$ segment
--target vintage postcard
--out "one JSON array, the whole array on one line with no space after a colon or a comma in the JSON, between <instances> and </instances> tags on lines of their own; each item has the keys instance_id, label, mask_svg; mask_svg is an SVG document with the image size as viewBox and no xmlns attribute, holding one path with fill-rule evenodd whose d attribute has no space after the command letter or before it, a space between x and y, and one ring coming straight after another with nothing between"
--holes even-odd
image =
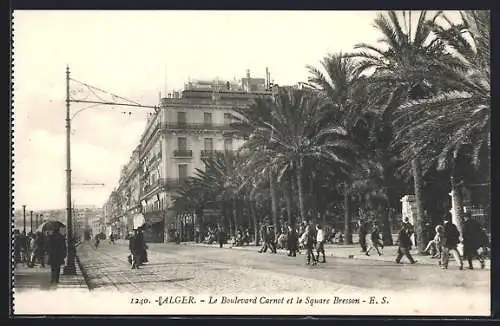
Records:
<instances>
[{"instance_id":1,"label":"vintage postcard","mask_svg":"<svg viewBox=\"0 0 500 326\"><path fill-rule=\"evenodd\" d=\"M297 315L490 316L490 12L482 11L39 11L18 10L13 15L13 77L14 207L12 217L13 315L85 314L230 315Z\"/></svg>"}]
</instances>

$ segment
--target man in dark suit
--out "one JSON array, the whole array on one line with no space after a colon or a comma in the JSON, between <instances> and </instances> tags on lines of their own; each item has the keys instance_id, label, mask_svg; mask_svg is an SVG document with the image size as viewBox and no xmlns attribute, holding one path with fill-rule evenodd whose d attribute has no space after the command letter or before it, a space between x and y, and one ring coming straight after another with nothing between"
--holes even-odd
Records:
<instances>
[{"instance_id":1,"label":"man in dark suit","mask_svg":"<svg viewBox=\"0 0 500 326\"><path fill-rule=\"evenodd\" d=\"M483 257L478 254L478 249L482 247L487 245L487 238L486 234L482 231L481 227L478 222L471 218L471 212L466 212L464 216L464 222L462 228L463 248L464 258L468 261L469 269L473 269L472 259L478 259L481 265L481 268L485 268L485 262Z\"/></svg>"},{"instance_id":2,"label":"man in dark suit","mask_svg":"<svg viewBox=\"0 0 500 326\"><path fill-rule=\"evenodd\" d=\"M55 284L59 283L61 265L63 265L66 257L66 250L67 250L65 238L59 231L59 229L55 229L52 234L48 238L47 244L48 254L48 262L51 268L51 283Z\"/></svg>"},{"instance_id":3,"label":"man in dark suit","mask_svg":"<svg viewBox=\"0 0 500 326\"><path fill-rule=\"evenodd\" d=\"M396 263L400 263L403 256L407 257L411 264L417 263L416 262L413 258L410 252L411 244L410 233L411 235L411 230L408 225L404 224L403 225L403 226L399 232L397 241L398 243L398 248L396 260Z\"/></svg>"}]
</instances>

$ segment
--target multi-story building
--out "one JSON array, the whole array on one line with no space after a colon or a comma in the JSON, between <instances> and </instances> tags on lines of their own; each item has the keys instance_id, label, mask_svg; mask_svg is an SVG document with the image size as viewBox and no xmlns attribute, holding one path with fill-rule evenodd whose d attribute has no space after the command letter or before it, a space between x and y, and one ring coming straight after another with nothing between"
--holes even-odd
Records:
<instances>
[{"instance_id":1,"label":"multi-story building","mask_svg":"<svg viewBox=\"0 0 500 326\"><path fill-rule=\"evenodd\" d=\"M73 222L74 234L79 237L82 237L86 234L96 234L100 232L94 233L94 227L102 214L102 209L98 207L91 205L73 205Z\"/></svg>"},{"instance_id":2,"label":"multi-story building","mask_svg":"<svg viewBox=\"0 0 500 326\"><path fill-rule=\"evenodd\" d=\"M141 140L141 152L140 157L143 174L143 183L141 202L146 222L148 240L162 242L171 240L176 229L181 231L183 238L188 238L193 235L195 221L193 217L178 215L172 208L173 196L176 190L188 177L193 176L195 170L204 168L202 160L218 151L234 151L242 145L243 140L233 139L230 132L231 116L235 107L248 106L256 96L269 95L266 78L252 78L248 70L246 78L242 78L240 83L233 81L191 81L186 83L182 91L173 93L162 99L160 108L151 116Z\"/></svg>"},{"instance_id":3,"label":"multi-story building","mask_svg":"<svg viewBox=\"0 0 500 326\"><path fill-rule=\"evenodd\" d=\"M234 108L251 105L254 98L270 94L268 78L252 78L247 70L247 76L239 81L188 81L182 91L172 93L161 99L160 107L149 116L145 130L141 137L140 144L132 154L131 162L122 171L119 185L105 206L105 216L113 224L113 217L125 215L132 216L140 211L144 217L146 242L170 242L176 229L180 230L185 240L193 236L195 221L193 217L181 216L172 209L173 197L179 186L198 169L204 169L202 159L219 151L236 151L242 144L243 140L231 138L231 117ZM131 198L121 210L115 208L116 198ZM130 227L130 217L126 223Z\"/></svg>"}]
</instances>

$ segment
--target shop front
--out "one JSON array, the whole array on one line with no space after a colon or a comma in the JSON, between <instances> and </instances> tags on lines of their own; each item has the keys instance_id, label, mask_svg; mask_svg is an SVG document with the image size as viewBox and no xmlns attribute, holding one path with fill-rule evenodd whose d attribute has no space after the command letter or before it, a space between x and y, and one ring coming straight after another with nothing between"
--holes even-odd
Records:
<instances>
[{"instance_id":1,"label":"shop front","mask_svg":"<svg viewBox=\"0 0 500 326\"><path fill-rule=\"evenodd\" d=\"M145 224L144 225L144 238L146 242L159 243L164 243L164 217L165 213L162 211L157 211L155 212L150 212L144 213Z\"/></svg>"}]
</instances>

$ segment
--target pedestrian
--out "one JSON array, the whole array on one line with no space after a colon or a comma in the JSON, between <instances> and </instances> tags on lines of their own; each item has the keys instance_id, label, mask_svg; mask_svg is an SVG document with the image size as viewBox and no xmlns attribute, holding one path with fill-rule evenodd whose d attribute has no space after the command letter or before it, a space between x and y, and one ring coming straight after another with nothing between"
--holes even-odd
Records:
<instances>
[{"instance_id":1,"label":"pedestrian","mask_svg":"<svg viewBox=\"0 0 500 326\"><path fill-rule=\"evenodd\" d=\"M397 238L398 248L396 262L396 263L400 263L403 256L407 257L411 264L417 263L416 262L413 258L410 252L411 245L411 241L410 237L411 231L408 225L403 224L402 228L401 229L398 234L398 240Z\"/></svg>"},{"instance_id":2,"label":"pedestrian","mask_svg":"<svg viewBox=\"0 0 500 326\"><path fill-rule=\"evenodd\" d=\"M45 250L44 237L42 233L43 232L36 232L36 233L32 241L33 245L31 260L30 262L33 267L35 265L37 261L38 261L43 269L45 266Z\"/></svg>"},{"instance_id":3,"label":"pedestrian","mask_svg":"<svg viewBox=\"0 0 500 326\"><path fill-rule=\"evenodd\" d=\"M226 240L225 237L225 233L222 227L220 225L217 230L216 236L218 244L219 243L219 248L223 248L223 246Z\"/></svg>"},{"instance_id":4,"label":"pedestrian","mask_svg":"<svg viewBox=\"0 0 500 326\"><path fill-rule=\"evenodd\" d=\"M100 243L100 237L98 233L95 237L95 249L97 249Z\"/></svg>"},{"instance_id":5,"label":"pedestrian","mask_svg":"<svg viewBox=\"0 0 500 326\"><path fill-rule=\"evenodd\" d=\"M129 246L130 254L128 258L129 262L132 266L130 267L133 269L138 269L140 264L140 245L137 240L138 229L134 229L132 234L130 235L129 240Z\"/></svg>"},{"instance_id":6,"label":"pedestrian","mask_svg":"<svg viewBox=\"0 0 500 326\"><path fill-rule=\"evenodd\" d=\"M276 254L277 252L276 243L276 239L274 229L274 227L270 226L268 226L268 233L267 231L268 237L268 247L270 248L271 252L272 253Z\"/></svg>"},{"instance_id":7,"label":"pedestrian","mask_svg":"<svg viewBox=\"0 0 500 326\"><path fill-rule=\"evenodd\" d=\"M303 243L306 249L306 265L310 265L312 259L313 263L313 266L317 265L317 261L313 252L314 246L315 241L316 241L312 226L308 224L305 228L305 230L302 236L301 237L300 242Z\"/></svg>"},{"instance_id":8,"label":"pedestrian","mask_svg":"<svg viewBox=\"0 0 500 326\"><path fill-rule=\"evenodd\" d=\"M366 252L367 248L366 242L366 238L368 231L368 222L362 219L360 222L358 233L359 237L359 243L361 247L361 252Z\"/></svg>"},{"instance_id":9,"label":"pedestrian","mask_svg":"<svg viewBox=\"0 0 500 326\"><path fill-rule=\"evenodd\" d=\"M110 244L114 244L115 242L114 234L112 232L109 237L110 243Z\"/></svg>"},{"instance_id":10,"label":"pedestrian","mask_svg":"<svg viewBox=\"0 0 500 326\"><path fill-rule=\"evenodd\" d=\"M21 262L21 244L20 233L18 229L15 229L13 232L13 243L14 255L14 259L15 265L16 265Z\"/></svg>"},{"instance_id":11,"label":"pedestrian","mask_svg":"<svg viewBox=\"0 0 500 326\"><path fill-rule=\"evenodd\" d=\"M269 244L269 236L267 227L264 225L262 225L261 228L260 232L261 238L262 244L263 242L261 249L257 252L262 253L263 253L267 251Z\"/></svg>"},{"instance_id":12,"label":"pedestrian","mask_svg":"<svg viewBox=\"0 0 500 326\"><path fill-rule=\"evenodd\" d=\"M21 255L21 262L24 263L28 264L30 255L29 254L29 241L30 243L28 236L27 236L25 231L23 231L20 237Z\"/></svg>"},{"instance_id":13,"label":"pedestrian","mask_svg":"<svg viewBox=\"0 0 500 326\"><path fill-rule=\"evenodd\" d=\"M432 256L432 258L436 258L441 259L443 244L444 231L444 227L441 225L437 225L435 228L435 233L434 238L430 240L427 246L424 251L426 253L430 252ZM441 262L441 260L439 260L439 265Z\"/></svg>"},{"instance_id":14,"label":"pedestrian","mask_svg":"<svg viewBox=\"0 0 500 326\"><path fill-rule=\"evenodd\" d=\"M287 248L289 252L287 256L296 257L298 246L298 242L296 229L291 226L288 226L287 244Z\"/></svg>"},{"instance_id":15,"label":"pedestrian","mask_svg":"<svg viewBox=\"0 0 500 326\"><path fill-rule=\"evenodd\" d=\"M324 247L325 239L325 235L323 230L322 229L321 225L318 224L316 227L317 231L316 232L316 244L317 248L316 251L317 255L315 260L319 262L319 257L321 253L322 255L322 259L321 263L326 263L325 251Z\"/></svg>"},{"instance_id":16,"label":"pedestrian","mask_svg":"<svg viewBox=\"0 0 500 326\"><path fill-rule=\"evenodd\" d=\"M147 251L148 247L144 239L144 235L142 226L137 229L136 240L137 248L139 255L139 265L143 265L143 264L148 262L148 256Z\"/></svg>"},{"instance_id":17,"label":"pedestrian","mask_svg":"<svg viewBox=\"0 0 500 326\"><path fill-rule=\"evenodd\" d=\"M451 222L451 217L449 213L444 219L444 223L443 242L443 251L441 265L442 269L448 269L449 256L451 252L455 260L459 265L459 269L462 270L463 268L463 261L457 249L457 247L460 241L460 234L456 225Z\"/></svg>"},{"instance_id":18,"label":"pedestrian","mask_svg":"<svg viewBox=\"0 0 500 326\"><path fill-rule=\"evenodd\" d=\"M464 216L464 222L462 227L463 249L464 257L468 262L468 269L473 269L473 265L472 263L473 259L478 259L483 270L485 267L485 261L483 257L478 253L478 249L482 247L487 245L486 236L478 222L471 218L470 212L466 212Z\"/></svg>"},{"instance_id":19,"label":"pedestrian","mask_svg":"<svg viewBox=\"0 0 500 326\"><path fill-rule=\"evenodd\" d=\"M66 257L67 252L67 248L65 238L60 232L59 228L56 228L48 238L47 244L48 248L48 263L51 269L51 283L55 284L59 283L61 265L63 265Z\"/></svg>"},{"instance_id":20,"label":"pedestrian","mask_svg":"<svg viewBox=\"0 0 500 326\"><path fill-rule=\"evenodd\" d=\"M195 242L197 243L201 242L200 237L201 237L200 226L198 225L196 225L195 230Z\"/></svg>"},{"instance_id":21,"label":"pedestrian","mask_svg":"<svg viewBox=\"0 0 500 326\"><path fill-rule=\"evenodd\" d=\"M407 229L410 237L411 242L410 243L410 251L412 247L413 246L411 245L416 246L416 241L414 233L414 227L412 223L410 222L408 218L405 218L403 222L403 226Z\"/></svg>"},{"instance_id":22,"label":"pedestrian","mask_svg":"<svg viewBox=\"0 0 500 326\"><path fill-rule=\"evenodd\" d=\"M379 249L379 247L383 249L383 244L381 240L380 233L380 231L376 225L374 224L372 227L371 231L370 236L371 243L369 248L368 249L365 254L369 257L369 252L374 248L377 252L380 257L382 254Z\"/></svg>"}]
</instances>

